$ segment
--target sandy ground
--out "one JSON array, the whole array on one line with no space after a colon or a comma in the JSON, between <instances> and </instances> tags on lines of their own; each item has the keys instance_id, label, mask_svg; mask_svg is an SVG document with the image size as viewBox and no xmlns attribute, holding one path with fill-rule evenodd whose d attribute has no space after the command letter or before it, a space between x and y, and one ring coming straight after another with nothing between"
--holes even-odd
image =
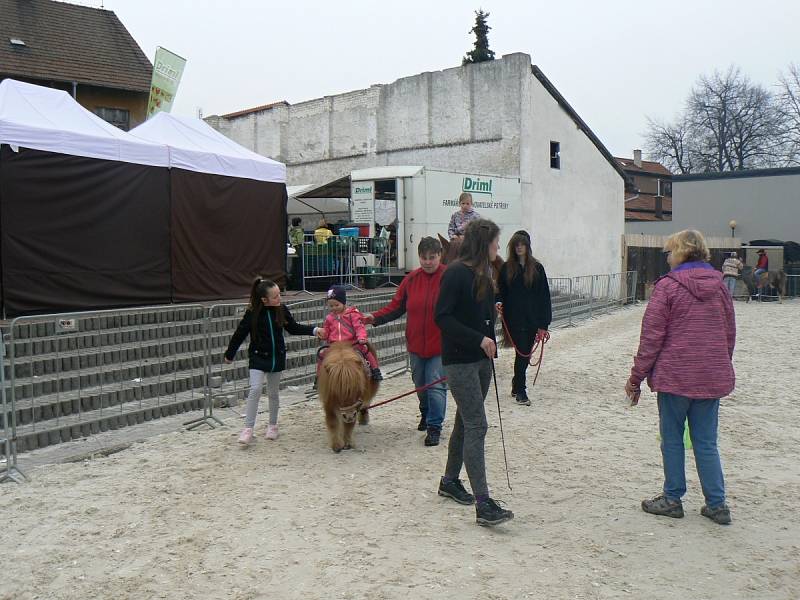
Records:
<instances>
[{"instance_id":1,"label":"sandy ground","mask_svg":"<svg viewBox=\"0 0 800 600\"><path fill-rule=\"evenodd\" d=\"M282 410L278 442L261 440L245 451L236 445L237 419L221 430L166 433L114 455L81 463L38 467L26 485L0 485L0 512L3 518L0 599L129 599L386 598L701 599L800 598L800 520L795 502L800 498L800 409L796 397L800 302L737 306L739 342L735 359L739 384L722 408L720 442L734 524L723 528L698 515L703 502L691 457L687 461L689 488L682 521L650 516L639 510L640 499L660 491L661 475L654 396L646 392L638 409L623 408L622 389L636 344L643 307L630 308L554 334L530 407L517 407L509 397L511 355L505 350L497 365L513 492L506 487L494 396L489 401L488 470L493 493L515 511L516 520L492 530L474 523L474 510L436 496L436 484L445 462L446 445L426 449L416 428L416 401L408 398L373 411L371 425L357 430L357 449L336 456L327 447L321 409L313 402ZM385 381L380 399L410 388L407 376Z\"/></svg>"}]
</instances>

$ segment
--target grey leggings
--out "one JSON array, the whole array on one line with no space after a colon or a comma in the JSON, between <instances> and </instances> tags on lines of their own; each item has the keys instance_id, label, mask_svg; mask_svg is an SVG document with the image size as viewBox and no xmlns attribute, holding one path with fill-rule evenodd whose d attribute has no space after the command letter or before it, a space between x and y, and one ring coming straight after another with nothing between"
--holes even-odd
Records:
<instances>
[{"instance_id":1,"label":"grey leggings","mask_svg":"<svg viewBox=\"0 0 800 600\"><path fill-rule=\"evenodd\" d=\"M267 381L267 387L269 402L269 424L276 425L277 423L279 407L279 387L281 376L281 372L269 372L269 373L254 369L249 369L250 381L250 385L247 403L245 421L245 427L253 428L255 424L261 394L265 377Z\"/></svg>"},{"instance_id":2,"label":"grey leggings","mask_svg":"<svg viewBox=\"0 0 800 600\"><path fill-rule=\"evenodd\" d=\"M472 491L474 495L488 495L488 487L486 477L484 442L488 427L484 404L491 380L491 361L487 358L474 363L445 365L444 370L450 390L457 406L452 434L449 441L448 454L445 476L452 479L458 478L463 464L466 469Z\"/></svg>"}]
</instances>

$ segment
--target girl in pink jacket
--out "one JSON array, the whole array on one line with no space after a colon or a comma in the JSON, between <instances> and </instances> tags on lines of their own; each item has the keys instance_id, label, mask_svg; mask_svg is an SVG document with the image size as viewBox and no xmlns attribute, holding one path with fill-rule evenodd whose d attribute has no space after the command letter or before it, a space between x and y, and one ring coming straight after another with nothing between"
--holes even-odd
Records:
<instances>
[{"instance_id":1,"label":"girl in pink jacket","mask_svg":"<svg viewBox=\"0 0 800 600\"><path fill-rule=\"evenodd\" d=\"M323 327L325 334L325 339L330 343L341 341L349 341L357 343L356 347L364 357L370 366L372 378L377 381L383 380L376 356L370 351L367 345L367 332L363 321L364 315L356 308L346 306L346 291L344 286L334 285L327 291L327 302L331 311L326 318Z\"/></svg>"},{"instance_id":2,"label":"girl in pink jacket","mask_svg":"<svg viewBox=\"0 0 800 600\"><path fill-rule=\"evenodd\" d=\"M686 493L684 433L684 423L687 419L699 477L706 502L700 513L718 524L731 523L730 511L725 501L725 486L717 444L720 399L733 391L735 382L732 360L736 334L734 308L720 273L709 264L710 254L701 232L686 229L669 237L664 247L672 271L657 281L642 322L640 343L625 390L632 403L638 402L641 384L645 379L657 396L664 477L663 493L642 502L642 509L648 513L676 518L684 517L681 498Z\"/></svg>"}]
</instances>

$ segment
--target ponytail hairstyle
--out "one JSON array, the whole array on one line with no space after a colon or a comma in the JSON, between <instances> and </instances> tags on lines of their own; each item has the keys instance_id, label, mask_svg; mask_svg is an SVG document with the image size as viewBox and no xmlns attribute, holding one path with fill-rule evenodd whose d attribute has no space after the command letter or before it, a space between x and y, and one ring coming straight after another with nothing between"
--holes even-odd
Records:
<instances>
[{"instance_id":1,"label":"ponytail hairstyle","mask_svg":"<svg viewBox=\"0 0 800 600\"><path fill-rule=\"evenodd\" d=\"M258 338L258 321L261 311L266 308L262 302L262 298L267 297L270 289L278 286L274 281L257 276L253 282L250 295L249 308L251 312L251 340ZM275 313L278 326L283 328L285 324L285 316L283 306L276 307Z\"/></svg>"},{"instance_id":2,"label":"ponytail hairstyle","mask_svg":"<svg viewBox=\"0 0 800 600\"><path fill-rule=\"evenodd\" d=\"M522 272L525 287L530 288L536 280L538 275L538 262L532 255L530 236L525 230L518 230L511 238L507 245L506 278L508 283L511 284L512 280ZM516 253L516 248L518 244L524 244L526 248L525 264L523 268Z\"/></svg>"},{"instance_id":3,"label":"ponytail hairstyle","mask_svg":"<svg viewBox=\"0 0 800 600\"><path fill-rule=\"evenodd\" d=\"M471 269L475 273L474 291L476 300L483 300L488 293L496 292L489 257L489 246L499 234L499 227L491 220L481 218L471 221L466 227L463 240L459 249L458 260Z\"/></svg>"}]
</instances>

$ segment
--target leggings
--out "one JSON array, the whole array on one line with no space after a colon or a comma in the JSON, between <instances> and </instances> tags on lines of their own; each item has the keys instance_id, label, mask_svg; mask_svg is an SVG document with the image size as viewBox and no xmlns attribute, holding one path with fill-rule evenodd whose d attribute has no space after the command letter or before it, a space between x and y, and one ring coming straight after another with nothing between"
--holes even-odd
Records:
<instances>
[{"instance_id":1,"label":"leggings","mask_svg":"<svg viewBox=\"0 0 800 600\"><path fill-rule=\"evenodd\" d=\"M245 421L245 427L254 428L264 380L266 377L269 402L269 424L276 425L277 423L279 407L279 388L281 376L281 372L266 372L255 369L250 369L250 387L247 402Z\"/></svg>"}]
</instances>

